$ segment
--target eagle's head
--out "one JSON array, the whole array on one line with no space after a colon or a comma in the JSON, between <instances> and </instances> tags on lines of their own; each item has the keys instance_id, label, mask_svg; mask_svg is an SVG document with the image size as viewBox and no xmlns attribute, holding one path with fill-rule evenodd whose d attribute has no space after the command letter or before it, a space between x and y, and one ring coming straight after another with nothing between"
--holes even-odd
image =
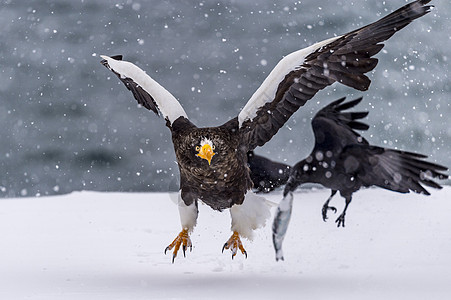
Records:
<instances>
[{"instance_id":1,"label":"eagle's head","mask_svg":"<svg viewBox=\"0 0 451 300\"><path fill-rule=\"evenodd\" d=\"M212 157L216 154L214 153L215 147L213 143L210 139L206 138L203 138L200 143L200 144L195 147L196 152L198 152L196 155L201 158L207 160L209 164L210 165Z\"/></svg>"}]
</instances>

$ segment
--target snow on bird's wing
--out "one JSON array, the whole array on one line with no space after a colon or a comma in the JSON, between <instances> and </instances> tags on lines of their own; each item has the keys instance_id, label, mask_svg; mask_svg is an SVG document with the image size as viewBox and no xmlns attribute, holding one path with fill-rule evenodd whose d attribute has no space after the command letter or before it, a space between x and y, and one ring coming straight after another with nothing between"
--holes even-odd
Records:
<instances>
[{"instance_id":1,"label":"snow on bird's wing","mask_svg":"<svg viewBox=\"0 0 451 300\"><path fill-rule=\"evenodd\" d=\"M368 116L368 111L362 112L344 112L344 111L353 107L360 103L363 97L343 103L345 101L345 97L344 97L331 103L320 110L314 117L311 123L315 138L315 143L314 152L319 151L325 152L330 151L336 154L341 152L346 145L353 144L368 144L368 141L354 130L366 130L370 127L367 124L357 121Z\"/></svg>"},{"instance_id":2,"label":"snow on bird's wing","mask_svg":"<svg viewBox=\"0 0 451 300\"><path fill-rule=\"evenodd\" d=\"M378 61L374 56L384 47L381 43L415 19L424 15L430 11L431 6L424 6L431 0L424 0L410 3L381 19L371 24L341 36L332 38L315 44L307 48L291 53L280 61L253 95L238 116L239 125L248 140L250 150L263 145L271 139L297 109L302 106L320 90L335 82L339 82L345 85L362 91L367 90L370 84L370 79L364 74L374 69Z\"/></svg>"},{"instance_id":3,"label":"snow on bird's wing","mask_svg":"<svg viewBox=\"0 0 451 300\"><path fill-rule=\"evenodd\" d=\"M355 144L346 147L340 156L340 160L344 167L347 173L354 174L364 186L368 186L375 185L387 189L403 193L407 193L411 191L428 195L430 193L422 186L424 185L439 189L442 187L431 179L437 178L441 180L449 178L447 174L441 173L449 168L423 160L428 157L421 154L367 145Z\"/></svg>"},{"instance_id":4,"label":"snow on bird's wing","mask_svg":"<svg viewBox=\"0 0 451 300\"><path fill-rule=\"evenodd\" d=\"M133 94L138 103L148 109L154 112L158 115L158 109L163 114L164 118L169 120L172 123L181 116L187 118L187 115L175 97L137 66L129 62L122 60L122 55L118 55L110 57L103 55L100 56L104 59L100 62L115 74Z\"/></svg>"}]
</instances>

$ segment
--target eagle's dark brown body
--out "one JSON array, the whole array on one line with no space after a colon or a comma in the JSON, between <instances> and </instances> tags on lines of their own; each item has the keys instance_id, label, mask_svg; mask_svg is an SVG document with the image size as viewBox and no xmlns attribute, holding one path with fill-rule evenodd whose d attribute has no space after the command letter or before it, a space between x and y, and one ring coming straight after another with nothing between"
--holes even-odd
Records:
<instances>
[{"instance_id":1,"label":"eagle's dark brown body","mask_svg":"<svg viewBox=\"0 0 451 300\"><path fill-rule=\"evenodd\" d=\"M179 166L181 179L180 184L182 198L186 205L190 205L198 199L201 200L215 210L222 210L230 207L235 204L241 204L244 200L244 196L248 190L252 188L252 182L250 178L250 171L247 165L247 147L243 146L242 137L238 129L238 122L234 119L218 127L198 128L187 119L181 116L170 126L171 130L174 147ZM195 146L200 144L201 140L205 138L210 139L215 146L215 154L212 159L210 165L207 161L196 156Z\"/></svg>"}]
</instances>

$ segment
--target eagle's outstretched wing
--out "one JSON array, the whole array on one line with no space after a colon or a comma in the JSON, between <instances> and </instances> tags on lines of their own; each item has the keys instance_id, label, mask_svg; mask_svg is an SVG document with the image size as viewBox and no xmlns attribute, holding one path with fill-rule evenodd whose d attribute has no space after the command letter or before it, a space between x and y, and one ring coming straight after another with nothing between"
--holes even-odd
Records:
<instances>
[{"instance_id":1,"label":"eagle's outstretched wing","mask_svg":"<svg viewBox=\"0 0 451 300\"><path fill-rule=\"evenodd\" d=\"M104 59L100 62L118 76L118 77L133 94L138 103L150 110L158 114L158 110L162 113L163 117L171 123L171 124L180 117L187 117L186 113L180 104L174 96L154 80L141 69L132 63L122 60L122 55L119 55L110 57L103 55L100 56Z\"/></svg>"},{"instance_id":2,"label":"eagle's outstretched wing","mask_svg":"<svg viewBox=\"0 0 451 300\"><path fill-rule=\"evenodd\" d=\"M364 74L374 69L378 61L374 56L384 47L381 43L414 20L430 12L431 6L426 5L431 0L418 0L406 5L376 22L346 34L317 43L307 48L291 53L280 61L250 99L238 116L239 125L249 143L249 151L257 146L261 146L271 139L297 109L302 106L320 90L333 83L337 82L362 91L367 90L370 84L370 79Z\"/></svg>"}]
</instances>

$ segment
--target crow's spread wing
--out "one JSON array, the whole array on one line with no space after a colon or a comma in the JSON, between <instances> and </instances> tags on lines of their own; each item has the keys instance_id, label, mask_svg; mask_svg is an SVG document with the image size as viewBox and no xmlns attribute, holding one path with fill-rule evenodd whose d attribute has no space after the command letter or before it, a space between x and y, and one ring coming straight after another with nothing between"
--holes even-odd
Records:
<instances>
[{"instance_id":1,"label":"crow's spread wing","mask_svg":"<svg viewBox=\"0 0 451 300\"><path fill-rule=\"evenodd\" d=\"M368 144L368 142L358 133L354 130L366 130L370 127L368 125L357 120L367 117L368 112L344 112L344 110L351 108L357 105L363 99L360 98L344 103L345 98L342 98L331 103L320 110L312 120L312 127L315 138L315 143L314 152L319 151L325 152L330 151L334 154L340 153L345 146L351 144L360 144L358 143Z\"/></svg>"}]
</instances>

